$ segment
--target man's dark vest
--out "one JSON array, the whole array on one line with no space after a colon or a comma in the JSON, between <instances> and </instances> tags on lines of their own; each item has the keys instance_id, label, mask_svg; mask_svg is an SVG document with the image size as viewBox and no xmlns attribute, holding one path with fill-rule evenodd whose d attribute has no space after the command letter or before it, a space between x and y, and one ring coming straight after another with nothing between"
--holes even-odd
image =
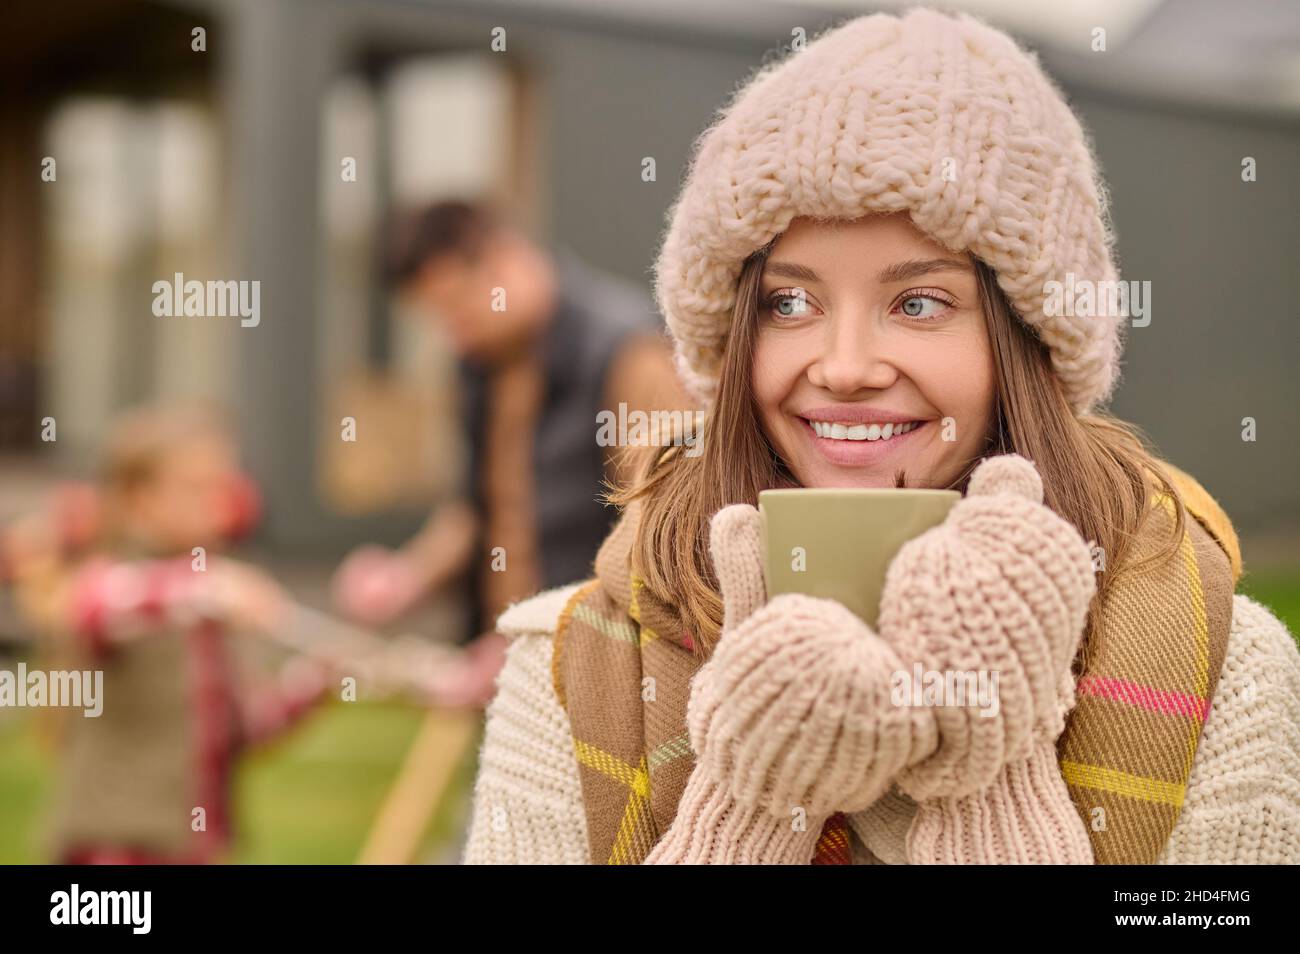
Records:
<instances>
[{"instance_id":1,"label":"man's dark vest","mask_svg":"<svg viewBox=\"0 0 1300 954\"><path fill-rule=\"evenodd\" d=\"M660 323L648 293L633 284L586 266L565 249L557 253L558 303L540 346L544 372L544 395L533 443L533 474L519 474L519 479L534 479L535 536L542 588L549 588L590 577L595 554L614 523L615 511L600 502L607 449L596 444L597 413L604 408L607 376L611 363L631 335L660 334ZM460 366L466 447L469 453L468 493L481 515L484 506L483 485L489 370L463 361ZM491 627L495 621L482 619L480 573L490 572L490 541L480 539L469 584L471 636Z\"/></svg>"}]
</instances>

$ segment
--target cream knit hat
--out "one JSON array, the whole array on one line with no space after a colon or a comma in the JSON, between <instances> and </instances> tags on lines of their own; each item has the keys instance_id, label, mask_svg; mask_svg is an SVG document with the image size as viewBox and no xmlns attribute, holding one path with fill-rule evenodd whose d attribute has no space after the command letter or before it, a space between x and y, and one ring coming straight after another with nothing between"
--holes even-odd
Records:
<instances>
[{"instance_id":1,"label":"cream knit hat","mask_svg":"<svg viewBox=\"0 0 1300 954\"><path fill-rule=\"evenodd\" d=\"M851 219L870 213L907 211L917 227L954 252L970 251L996 271L999 284L1021 316L1050 348L1054 367L1076 412L1084 413L1110 396L1118 371L1123 326L1118 316L1045 315L1046 282L1116 281L1105 195L1086 135L1057 88L1041 69L1034 54L1020 50L1009 37L971 17L917 9L901 17L879 14L854 19L755 75L700 137L656 264L656 295L676 344L678 369L687 387L706 405L714 396L742 261L777 236L798 216Z\"/></svg>"}]
</instances>

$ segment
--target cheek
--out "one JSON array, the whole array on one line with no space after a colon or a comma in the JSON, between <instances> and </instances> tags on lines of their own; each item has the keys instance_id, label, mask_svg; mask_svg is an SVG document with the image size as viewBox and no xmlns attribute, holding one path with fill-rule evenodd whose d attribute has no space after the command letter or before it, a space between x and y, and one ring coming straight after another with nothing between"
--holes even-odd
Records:
<instances>
[{"instance_id":1,"label":"cheek","mask_svg":"<svg viewBox=\"0 0 1300 954\"><path fill-rule=\"evenodd\" d=\"M958 427L972 443L984 435L991 423L995 387L992 355L986 338L981 335L932 352L921 363L925 370L917 372L924 382L922 386L928 399L945 417L952 416Z\"/></svg>"},{"instance_id":2,"label":"cheek","mask_svg":"<svg viewBox=\"0 0 1300 954\"><path fill-rule=\"evenodd\" d=\"M753 393L763 411L781 414L779 406L792 392L801 375L805 363L798 341L791 336L776 336L760 332L755 340L752 370Z\"/></svg>"},{"instance_id":3,"label":"cheek","mask_svg":"<svg viewBox=\"0 0 1300 954\"><path fill-rule=\"evenodd\" d=\"M787 343L775 341L772 336L760 332L755 342L752 369L752 389L761 420L769 436L775 438L774 429L785 417L780 406L790 394L799 378L801 365L798 350Z\"/></svg>"}]
</instances>

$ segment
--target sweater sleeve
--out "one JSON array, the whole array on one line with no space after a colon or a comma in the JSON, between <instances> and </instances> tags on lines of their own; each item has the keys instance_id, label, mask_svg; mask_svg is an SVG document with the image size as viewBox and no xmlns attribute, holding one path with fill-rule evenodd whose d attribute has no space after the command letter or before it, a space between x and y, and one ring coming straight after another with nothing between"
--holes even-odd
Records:
<instances>
[{"instance_id":1,"label":"sweater sleeve","mask_svg":"<svg viewBox=\"0 0 1300 954\"><path fill-rule=\"evenodd\" d=\"M567 714L556 697L551 678L552 635L543 631L512 633L506 613L497 626L511 639L493 701L489 704L474 790L472 817L463 864L588 864L589 848L578 766L573 749ZM553 598L543 604L548 609Z\"/></svg>"},{"instance_id":2,"label":"sweater sleeve","mask_svg":"<svg viewBox=\"0 0 1300 954\"><path fill-rule=\"evenodd\" d=\"M1182 811L1159 862L1163 864L1300 864L1300 653L1290 632L1268 609L1240 593L1233 597L1233 618L1224 666L1202 734Z\"/></svg>"}]
</instances>

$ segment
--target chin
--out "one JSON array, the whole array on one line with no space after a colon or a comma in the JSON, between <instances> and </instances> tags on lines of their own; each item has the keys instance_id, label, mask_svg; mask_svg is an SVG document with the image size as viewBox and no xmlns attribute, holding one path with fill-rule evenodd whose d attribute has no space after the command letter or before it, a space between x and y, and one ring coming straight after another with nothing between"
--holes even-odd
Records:
<instances>
[{"instance_id":1,"label":"chin","mask_svg":"<svg viewBox=\"0 0 1300 954\"><path fill-rule=\"evenodd\" d=\"M830 470L823 467L810 472L810 481L801 481L801 485L807 488L842 489L882 489L896 487L896 472L883 473L872 471L855 471L849 468ZM914 486L914 478L908 477L908 486Z\"/></svg>"}]
</instances>

